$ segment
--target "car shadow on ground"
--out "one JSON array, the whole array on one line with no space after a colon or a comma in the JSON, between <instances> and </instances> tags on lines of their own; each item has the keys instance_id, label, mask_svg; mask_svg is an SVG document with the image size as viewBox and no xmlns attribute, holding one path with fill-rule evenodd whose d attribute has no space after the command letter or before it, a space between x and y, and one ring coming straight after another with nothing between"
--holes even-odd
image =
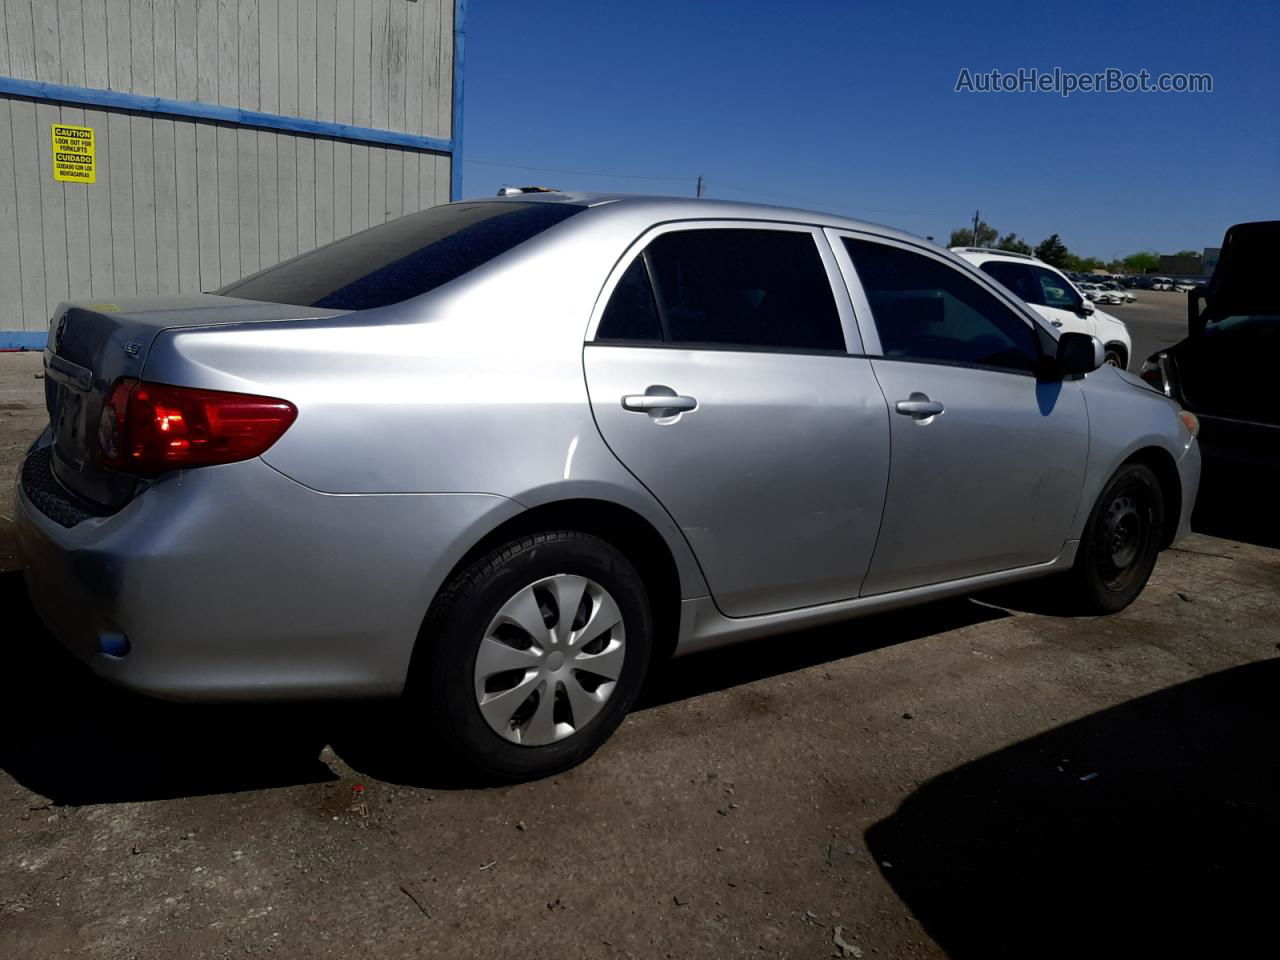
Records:
<instances>
[{"instance_id":1,"label":"car shadow on ground","mask_svg":"<svg viewBox=\"0 0 1280 960\"><path fill-rule=\"evenodd\" d=\"M1014 745L931 780L908 797L893 815L868 829L865 839L882 873L946 953L954 958L1275 957L1275 865L1280 854L1280 659L1241 666L1124 703Z\"/></svg>"},{"instance_id":2,"label":"car shadow on ground","mask_svg":"<svg viewBox=\"0 0 1280 960\"><path fill-rule=\"evenodd\" d=\"M962 598L839 624L774 636L668 661L654 669L633 710L645 710L862 654L874 650L1010 615L1006 612ZM421 758L422 743L410 746L390 735L376 738L351 737L333 745L346 761L372 777L398 784L438 789L471 788L487 785L456 769L443 753L434 754L429 762L405 763L406 757Z\"/></svg>"},{"instance_id":3,"label":"car shadow on ground","mask_svg":"<svg viewBox=\"0 0 1280 960\"><path fill-rule=\"evenodd\" d=\"M0 673L0 697L6 706L4 728L0 735L0 766L21 784L59 804L71 805L178 797L336 779L334 774L319 758L328 724L316 708L304 706L186 705L156 701L107 685L62 649L37 620L19 573L0 573L0 612L5 624L5 667Z\"/></svg>"},{"instance_id":4,"label":"car shadow on ground","mask_svg":"<svg viewBox=\"0 0 1280 960\"><path fill-rule=\"evenodd\" d=\"M320 759L327 743L341 760L363 775L400 784L438 789L473 788L486 785L459 770L428 739L409 729L396 703L379 702L253 705L237 704L205 705L169 703L137 695L104 683L62 649L37 620L19 573L0 573L0 612L6 623L6 669L0 672L0 695L7 708L5 730L0 735L0 767L25 787L59 804L74 805L174 798L338 780L335 769ZM655 672L636 709L654 707L1004 616L1004 612L965 600L953 600L831 627L805 631L676 660Z\"/></svg>"},{"instance_id":5,"label":"car shadow on ground","mask_svg":"<svg viewBox=\"0 0 1280 960\"><path fill-rule=\"evenodd\" d=\"M963 597L777 636L770 636L720 649L673 659L658 669L642 695L635 709L646 709L757 681L934 635L1009 616L1007 612Z\"/></svg>"}]
</instances>

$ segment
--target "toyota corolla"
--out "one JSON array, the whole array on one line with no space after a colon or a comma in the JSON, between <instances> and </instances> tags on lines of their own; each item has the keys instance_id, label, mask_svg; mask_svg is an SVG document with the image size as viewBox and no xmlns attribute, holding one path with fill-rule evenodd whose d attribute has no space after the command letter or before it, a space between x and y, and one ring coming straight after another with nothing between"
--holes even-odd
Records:
<instances>
[{"instance_id":1,"label":"toyota corolla","mask_svg":"<svg viewBox=\"0 0 1280 960\"><path fill-rule=\"evenodd\" d=\"M1104 360L1103 344L1081 332L1060 333L992 278L939 246L893 230L825 214L716 201L543 193L444 205L371 228L207 294L60 304L44 357L49 425L25 458L18 490L18 534L30 596L50 631L105 679L163 698L212 700L402 695L413 723L485 775L513 779L546 775L588 757L622 721L650 668L662 658L1033 578L1056 577L1063 601L1082 613L1114 613L1139 595L1161 550L1186 531L1200 476L1195 416Z\"/></svg>"}]
</instances>

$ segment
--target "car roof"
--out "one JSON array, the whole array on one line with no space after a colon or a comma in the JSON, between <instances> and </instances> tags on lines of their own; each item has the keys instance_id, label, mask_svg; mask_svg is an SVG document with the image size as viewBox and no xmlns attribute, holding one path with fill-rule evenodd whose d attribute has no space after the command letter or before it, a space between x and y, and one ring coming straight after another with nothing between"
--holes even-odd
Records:
<instances>
[{"instance_id":1,"label":"car roof","mask_svg":"<svg viewBox=\"0 0 1280 960\"><path fill-rule=\"evenodd\" d=\"M469 198L461 202L509 203L516 202L564 203L590 208L603 214L613 210L648 214L655 223L667 220L694 219L755 219L797 223L872 233L945 252L947 248L926 238L885 225L832 213L795 207L719 199L614 193L566 192L527 193L498 197Z\"/></svg>"},{"instance_id":2,"label":"car roof","mask_svg":"<svg viewBox=\"0 0 1280 960\"><path fill-rule=\"evenodd\" d=\"M896 241L953 261L959 267L978 275L982 282L992 283L994 279L983 275L974 261L958 255L941 243L889 226L832 213L777 205L716 199L649 195L538 190L501 196L466 199L461 203L561 203L587 208L582 215L572 217L565 225L571 229L574 223L584 226L591 220L604 227L613 216L630 230L638 224L653 226L671 222L704 220L757 220L861 232L883 239ZM1010 304L1021 311L1036 328L1053 336L1056 332L1046 326L1037 312L1010 293Z\"/></svg>"},{"instance_id":3,"label":"car roof","mask_svg":"<svg viewBox=\"0 0 1280 960\"><path fill-rule=\"evenodd\" d=\"M1032 255L991 248L963 246L950 248L951 252L975 265L993 261L999 261L1034 265L1056 270L1049 264Z\"/></svg>"}]
</instances>

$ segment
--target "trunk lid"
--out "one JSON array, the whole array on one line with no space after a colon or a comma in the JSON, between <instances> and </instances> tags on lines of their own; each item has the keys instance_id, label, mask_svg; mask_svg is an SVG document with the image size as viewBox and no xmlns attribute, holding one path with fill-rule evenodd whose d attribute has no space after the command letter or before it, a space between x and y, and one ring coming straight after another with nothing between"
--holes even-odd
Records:
<instances>
[{"instance_id":1,"label":"trunk lid","mask_svg":"<svg viewBox=\"0 0 1280 960\"><path fill-rule=\"evenodd\" d=\"M345 311L237 299L209 294L195 294L115 300L111 302L76 302L60 304L52 320L44 355L46 404L53 436L52 471L64 487L103 511L116 510L134 496L140 481L135 477L98 466L97 428L103 405L114 383L121 378L141 378L146 358L155 339L164 331L184 327L203 327L341 316Z\"/></svg>"}]
</instances>

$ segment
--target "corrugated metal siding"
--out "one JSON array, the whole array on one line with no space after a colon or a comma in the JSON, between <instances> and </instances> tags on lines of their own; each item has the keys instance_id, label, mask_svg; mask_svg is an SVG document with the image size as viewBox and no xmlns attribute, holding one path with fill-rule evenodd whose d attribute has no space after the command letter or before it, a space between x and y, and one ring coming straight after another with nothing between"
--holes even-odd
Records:
<instances>
[{"instance_id":1,"label":"corrugated metal siding","mask_svg":"<svg viewBox=\"0 0 1280 960\"><path fill-rule=\"evenodd\" d=\"M0 95L0 330L43 330L56 303L61 299L206 290L356 230L449 199L449 155L88 107L76 107ZM4 0L0 26L0 74L18 78L166 97L449 138L452 70L452 0ZM92 126L96 137L96 184L66 184L53 180L50 126L56 122Z\"/></svg>"}]
</instances>

